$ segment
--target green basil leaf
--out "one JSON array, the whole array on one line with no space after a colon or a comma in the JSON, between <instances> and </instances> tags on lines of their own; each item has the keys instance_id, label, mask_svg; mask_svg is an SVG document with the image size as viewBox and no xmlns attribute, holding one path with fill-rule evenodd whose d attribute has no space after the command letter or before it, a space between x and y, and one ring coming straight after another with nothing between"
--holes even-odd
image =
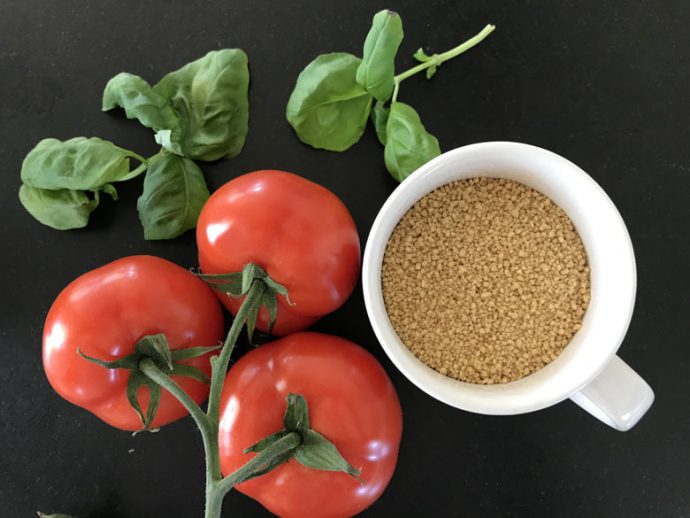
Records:
<instances>
[{"instance_id":1,"label":"green basil leaf","mask_svg":"<svg viewBox=\"0 0 690 518\"><path fill-rule=\"evenodd\" d=\"M297 134L301 141L313 147L334 151L344 151L356 143L364 132L371 108L372 96L356 82L356 70L361 62L359 58L347 53L321 54L301 72L288 102L286 110L286 118Z\"/></svg>"},{"instance_id":2,"label":"green basil leaf","mask_svg":"<svg viewBox=\"0 0 690 518\"><path fill-rule=\"evenodd\" d=\"M144 229L145 240L171 239L196 226L200 211L210 195L202 173L198 166L190 160L165 151L161 152L149 160L149 169L144 181L143 192L137 203L139 217Z\"/></svg>"},{"instance_id":3,"label":"green basil leaf","mask_svg":"<svg viewBox=\"0 0 690 518\"><path fill-rule=\"evenodd\" d=\"M101 186L99 190L109 195L110 195L113 200L117 201L119 198L116 188L111 184L106 184L102 186Z\"/></svg>"},{"instance_id":4,"label":"green basil leaf","mask_svg":"<svg viewBox=\"0 0 690 518\"><path fill-rule=\"evenodd\" d=\"M391 97L394 86L394 60L403 37L402 21L398 13L388 10L382 10L373 17L372 26L365 40L362 61L357 70L356 79L359 84L379 101L386 101Z\"/></svg>"},{"instance_id":5,"label":"green basil leaf","mask_svg":"<svg viewBox=\"0 0 690 518\"><path fill-rule=\"evenodd\" d=\"M439 54L427 55L421 47L413 55L414 59L423 63L433 59L438 61L437 63L433 64L428 68L426 69L425 74L427 79L431 79L436 72L438 67L441 65L441 62L437 60Z\"/></svg>"},{"instance_id":6,"label":"green basil leaf","mask_svg":"<svg viewBox=\"0 0 690 518\"><path fill-rule=\"evenodd\" d=\"M123 72L113 77L106 85L103 95L102 110L107 111L117 107L123 108L128 119L136 119L143 125L156 131L177 129L179 125L178 117L172 109L167 99L154 91L150 85L141 77Z\"/></svg>"},{"instance_id":7,"label":"green basil leaf","mask_svg":"<svg viewBox=\"0 0 690 518\"><path fill-rule=\"evenodd\" d=\"M194 160L210 161L237 155L243 148L248 130L248 96L249 76L247 55L241 49L225 49L210 52L203 57L163 77L153 88L153 92L166 99L177 116L179 128L160 128L156 139L166 149Z\"/></svg>"},{"instance_id":8,"label":"green basil leaf","mask_svg":"<svg viewBox=\"0 0 690 518\"><path fill-rule=\"evenodd\" d=\"M36 219L40 222L55 229L62 230L81 228L87 225L90 214L98 205L98 198L90 199L85 192L66 189L55 190L39 189L25 184L20 187L19 194L20 201L26 210Z\"/></svg>"},{"instance_id":9,"label":"green basil leaf","mask_svg":"<svg viewBox=\"0 0 690 518\"><path fill-rule=\"evenodd\" d=\"M117 147L113 143L97 138L76 137L64 142L53 138L42 139L28 154L22 163L21 178L24 183L33 187L46 189L96 190L112 182L128 180L143 172L146 168L145 159L133 152ZM143 163L134 170L130 172L130 156Z\"/></svg>"},{"instance_id":10,"label":"green basil leaf","mask_svg":"<svg viewBox=\"0 0 690 518\"><path fill-rule=\"evenodd\" d=\"M421 46L413 55L413 58L422 63L430 60L433 57L426 54L426 53Z\"/></svg>"},{"instance_id":11,"label":"green basil leaf","mask_svg":"<svg viewBox=\"0 0 690 518\"><path fill-rule=\"evenodd\" d=\"M385 163L388 170L397 181L402 181L419 167L440 154L440 149L438 141L434 136L427 132L416 111L410 106L401 102L394 102L391 106L386 129L387 139L384 153Z\"/></svg>"},{"instance_id":12,"label":"green basil leaf","mask_svg":"<svg viewBox=\"0 0 690 518\"><path fill-rule=\"evenodd\" d=\"M385 146L387 141L386 128L390 109L382 102L377 100L371 113L371 119L375 129L379 142Z\"/></svg>"}]
</instances>

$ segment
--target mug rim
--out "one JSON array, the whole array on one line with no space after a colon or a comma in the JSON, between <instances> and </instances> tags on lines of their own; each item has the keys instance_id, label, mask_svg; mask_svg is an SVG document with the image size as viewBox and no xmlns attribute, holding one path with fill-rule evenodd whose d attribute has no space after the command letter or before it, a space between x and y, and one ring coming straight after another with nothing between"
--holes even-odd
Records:
<instances>
[{"instance_id":1,"label":"mug rim","mask_svg":"<svg viewBox=\"0 0 690 518\"><path fill-rule=\"evenodd\" d=\"M362 270L363 292L367 314L379 342L389 358L402 374L427 394L454 407L485 414L515 414L533 411L558 403L584 387L604 369L619 347L627 330L633 311L636 288L636 272L634 254L628 231L618 210L603 189L583 170L560 155L539 147L517 142L494 141L467 145L446 152L420 167L397 187L382 206L371 228L365 247ZM621 280L625 285L621 307L615 309L616 317L605 334L608 343L592 355L592 363L586 363L569 349L579 335L584 342L586 333L595 334L598 329L592 324L588 330L578 332L557 359L529 376L505 384L485 385L467 383L440 374L417 358L399 339L386 313L380 279L383 256L390 235L402 216L414 203L439 186L451 181L443 168L483 154L503 157L508 164L513 156L528 160L547 160L578 182L579 188L586 191L604 213L611 232L616 234L619 256L624 263ZM591 300L584 321L598 322L601 328L602 314L608 309L599 304L594 308ZM557 373L570 369L566 381L559 380ZM541 182L557 184L543 175L534 173ZM583 205L583 201L576 201L576 195L565 194L575 204ZM433 188L419 187L432 179ZM589 263L590 251L578 227L587 252ZM488 174L471 174L463 177L492 176ZM578 361L580 372L570 365ZM401 211L401 207L405 209L396 217L391 217L392 213ZM444 181L434 179L434 173Z\"/></svg>"}]
</instances>

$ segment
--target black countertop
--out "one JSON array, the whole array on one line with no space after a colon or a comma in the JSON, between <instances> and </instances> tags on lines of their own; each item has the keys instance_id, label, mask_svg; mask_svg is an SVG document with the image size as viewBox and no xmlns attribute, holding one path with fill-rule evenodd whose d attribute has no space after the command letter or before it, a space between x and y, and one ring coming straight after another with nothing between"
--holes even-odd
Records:
<instances>
[{"instance_id":1,"label":"black countertop","mask_svg":"<svg viewBox=\"0 0 690 518\"><path fill-rule=\"evenodd\" d=\"M217 47L241 47L250 55L250 131L244 151L237 158L203 166L211 189L242 173L264 167L294 171L332 189L352 211L363 241L381 204L396 185L383 168L383 153L371 129L353 149L339 155L302 146L284 120L285 105L298 72L318 53L341 50L359 53L374 11L388 6L401 12L406 34L398 59L398 70L413 64L411 54L420 46L446 51L491 22L498 30L476 49L444 65L430 82L420 77L405 81L400 98L414 105L444 150L479 141L512 140L543 146L572 160L594 177L615 202L627 223L636 252L639 278L636 312L620 354L657 392L653 408L630 433L615 432L568 401L534 414L494 418L460 411L433 400L409 383L384 356L367 321L360 287L342 309L319 322L314 329L343 336L363 345L381 360L399 391L406 422L397 472L384 496L364 514L372 516L527 516L678 517L690 515L690 350L686 323L690 301L690 202L690 94L690 4L683 0L647 1L532 2L528 1L280 2L233 1L215 2L53 2L7 0L0 3L0 206L2 310L0 314L0 516L29 518L36 509L88 517L139 517L200 516L203 503L202 444L189 418L151 434L132 435L113 429L54 394L41 368L41 329L46 312L57 293L77 275L127 254L155 254L189 267L196 264L194 236L191 232L171 242L144 242L134 205L142 180L122 185L120 202L104 201L85 231L58 232L40 225L24 211L17 200L21 159L40 138L96 135L148 155L157 151L149 130L121 116L100 113L101 90L109 78L122 69L153 80ZM265 516L261 505L234 491L225 499L224 516Z\"/></svg>"}]
</instances>

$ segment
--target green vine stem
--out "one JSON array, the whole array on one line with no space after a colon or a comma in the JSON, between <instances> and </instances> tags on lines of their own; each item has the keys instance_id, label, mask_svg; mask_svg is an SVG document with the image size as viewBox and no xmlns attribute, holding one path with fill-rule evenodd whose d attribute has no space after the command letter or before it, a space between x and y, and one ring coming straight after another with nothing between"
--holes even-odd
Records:
<instances>
[{"instance_id":1,"label":"green vine stem","mask_svg":"<svg viewBox=\"0 0 690 518\"><path fill-rule=\"evenodd\" d=\"M296 448L302 443L302 436L297 432L291 432L269 446L231 474L214 484L213 491L210 500L207 501L207 518L216 517L220 517L220 507L224 497L235 485L266 472L275 459Z\"/></svg>"},{"instance_id":2,"label":"green vine stem","mask_svg":"<svg viewBox=\"0 0 690 518\"><path fill-rule=\"evenodd\" d=\"M293 434L271 448L266 449L232 474L224 479L221 472L218 443L218 432L221 394L225 376L236 341L251 311L260 305L267 285L261 280L254 280L231 326L219 356L211 357L212 371L209 401L207 412L203 411L195 401L172 379L155 365L151 359L143 359L138 365L142 372L172 394L191 414L202 436L206 460L206 503L205 518L219 518L223 497L234 485L254 476L256 471L277 456L297 447L301 441L299 434Z\"/></svg>"},{"instance_id":3,"label":"green vine stem","mask_svg":"<svg viewBox=\"0 0 690 518\"><path fill-rule=\"evenodd\" d=\"M218 421L222 388L224 379L235 344L243 326L252 310L261 304L262 296L266 288L266 284L261 280L255 280L250 287L245 299L241 305L237 313L218 357L212 358L212 379L210 389L209 401L207 414L213 423Z\"/></svg>"},{"instance_id":4,"label":"green vine stem","mask_svg":"<svg viewBox=\"0 0 690 518\"><path fill-rule=\"evenodd\" d=\"M206 459L206 499L205 518L220 518L222 502L226 493L236 485L249 479L263 475L293 456L302 464L311 468L345 472L355 477L361 474L342 457L333 444L317 432L309 428L308 408L306 400L299 394L288 394L283 430L275 433L244 451L258 453L234 472L224 478L220 469L219 430L220 400L226 374L235 344L244 325L253 329L258 310L262 305L267 306L272 322L275 317L275 297L277 293L287 297L287 290L269 277L263 269L250 262L241 273L242 289L236 289L237 274L217 275L200 275L216 289L245 296L231 326L219 356L211 357L212 372L209 400L206 413L171 377L175 375L174 367L166 370L167 363L150 356L136 357L137 369L159 387L164 388L188 410L197 425L202 436ZM115 364L92 359L103 366L111 368L131 367L132 357L128 357ZM150 338L156 344L163 339L158 335ZM209 348L197 348L200 354Z\"/></svg>"},{"instance_id":5,"label":"green vine stem","mask_svg":"<svg viewBox=\"0 0 690 518\"><path fill-rule=\"evenodd\" d=\"M391 101L396 102L400 83L410 77L433 66L438 67L443 63L465 52L478 44L494 31L495 25L488 24L484 29L474 36L456 47L443 53L431 56L429 60L419 64L400 74L394 76L394 89Z\"/></svg>"}]
</instances>

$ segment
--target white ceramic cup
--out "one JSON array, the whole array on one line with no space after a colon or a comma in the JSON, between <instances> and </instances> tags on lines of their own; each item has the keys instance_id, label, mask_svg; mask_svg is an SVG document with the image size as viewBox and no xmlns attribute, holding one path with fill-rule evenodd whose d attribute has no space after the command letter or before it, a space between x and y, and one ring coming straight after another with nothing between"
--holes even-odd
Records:
<instances>
[{"instance_id":1,"label":"white ceramic cup","mask_svg":"<svg viewBox=\"0 0 690 518\"><path fill-rule=\"evenodd\" d=\"M576 165L556 154L538 147L513 142L488 142L465 146L445 153L422 166L398 186L382 207L371 229L363 259L363 291L367 312L378 339L390 359L407 378L429 395L452 406L477 413L499 415L518 414L542 409L568 398L600 420L618 430L626 431L636 424L653 403L654 394L649 385L616 354L629 325L634 305L636 286L635 260L630 238L621 216L610 199L596 182ZM381 286L381 267L388 240L401 217L422 197L440 186L452 181L478 176L507 178L529 186L549 197L567 213L580 235L586 251L591 272L591 300L580 329L557 359L533 374L507 384L484 385L462 382L440 374L419 360L400 340L387 316Z\"/></svg>"}]
</instances>

